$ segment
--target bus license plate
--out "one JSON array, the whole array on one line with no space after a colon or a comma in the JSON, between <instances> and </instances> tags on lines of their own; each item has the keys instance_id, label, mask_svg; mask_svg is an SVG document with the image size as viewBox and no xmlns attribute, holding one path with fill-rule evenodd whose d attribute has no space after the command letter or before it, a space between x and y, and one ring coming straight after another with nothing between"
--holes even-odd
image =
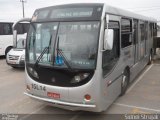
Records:
<instances>
[{"instance_id":1,"label":"bus license plate","mask_svg":"<svg viewBox=\"0 0 160 120\"><path fill-rule=\"evenodd\" d=\"M16 62L10 61L7 62L11 64L16 64Z\"/></svg>"},{"instance_id":2,"label":"bus license plate","mask_svg":"<svg viewBox=\"0 0 160 120\"><path fill-rule=\"evenodd\" d=\"M47 96L50 98L59 99L60 98L60 94L57 93L47 92Z\"/></svg>"}]
</instances>

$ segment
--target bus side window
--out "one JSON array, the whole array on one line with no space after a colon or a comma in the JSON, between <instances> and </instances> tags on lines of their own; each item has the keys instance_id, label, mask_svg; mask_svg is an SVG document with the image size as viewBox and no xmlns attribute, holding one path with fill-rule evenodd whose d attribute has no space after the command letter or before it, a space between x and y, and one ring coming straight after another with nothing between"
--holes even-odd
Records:
<instances>
[{"instance_id":1,"label":"bus side window","mask_svg":"<svg viewBox=\"0 0 160 120\"><path fill-rule=\"evenodd\" d=\"M132 32L132 20L131 19L123 18L121 20L121 47L124 48L130 46L132 44L132 40L131 36Z\"/></svg>"},{"instance_id":2,"label":"bus side window","mask_svg":"<svg viewBox=\"0 0 160 120\"><path fill-rule=\"evenodd\" d=\"M109 29L113 29L114 31L113 46L112 50L107 50L103 52L102 60L103 76L104 76L114 67L118 60L120 54L120 50L119 37L119 22L111 21L113 22L109 22L109 26L108 24Z\"/></svg>"},{"instance_id":3,"label":"bus side window","mask_svg":"<svg viewBox=\"0 0 160 120\"><path fill-rule=\"evenodd\" d=\"M140 21L140 29L141 37L141 41L142 43L145 39L145 30L146 32L145 27L145 22L144 21Z\"/></svg>"},{"instance_id":4,"label":"bus side window","mask_svg":"<svg viewBox=\"0 0 160 120\"><path fill-rule=\"evenodd\" d=\"M4 24L0 23L0 35L3 35L3 25Z\"/></svg>"},{"instance_id":5,"label":"bus side window","mask_svg":"<svg viewBox=\"0 0 160 120\"><path fill-rule=\"evenodd\" d=\"M12 29L9 23L5 23L3 27L4 32L3 30L4 34L5 35L11 35L12 33Z\"/></svg>"}]
</instances>

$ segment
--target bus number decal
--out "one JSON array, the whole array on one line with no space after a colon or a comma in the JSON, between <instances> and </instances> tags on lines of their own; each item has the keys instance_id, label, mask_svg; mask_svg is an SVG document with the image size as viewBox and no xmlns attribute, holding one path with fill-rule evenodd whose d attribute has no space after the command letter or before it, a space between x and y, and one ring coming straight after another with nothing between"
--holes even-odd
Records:
<instances>
[{"instance_id":1,"label":"bus number decal","mask_svg":"<svg viewBox=\"0 0 160 120\"><path fill-rule=\"evenodd\" d=\"M32 84L32 89L44 91L46 91L46 87L44 86L38 85L36 84Z\"/></svg>"}]
</instances>

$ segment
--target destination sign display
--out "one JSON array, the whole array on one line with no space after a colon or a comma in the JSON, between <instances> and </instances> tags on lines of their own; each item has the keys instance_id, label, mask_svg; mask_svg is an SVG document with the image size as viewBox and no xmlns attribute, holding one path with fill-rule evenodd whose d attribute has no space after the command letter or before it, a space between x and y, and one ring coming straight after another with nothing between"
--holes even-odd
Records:
<instances>
[{"instance_id":1,"label":"destination sign display","mask_svg":"<svg viewBox=\"0 0 160 120\"><path fill-rule=\"evenodd\" d=\"M67 8L63 9L57 9L53 10L51 14L51 18L66 18L81 17L91 17L93 12L93 8Z\"/></svg>"},{"instance_id":2,"label":"destination sign display","mask_svg":"<svg viewBox=\"0 0 160 120\"><path fill-rule=\"evenodd\" d=\"M59 21L76 20L100 20L102 12L103 8L102 10L103 6L101 5L92 5L86 6L88 5L77 6L73 5L67 6L69 5L65 5L61 6L54 6L40 9L36 10L32 18L32 22L45 21Z\"/></svg>"}]
</instances>

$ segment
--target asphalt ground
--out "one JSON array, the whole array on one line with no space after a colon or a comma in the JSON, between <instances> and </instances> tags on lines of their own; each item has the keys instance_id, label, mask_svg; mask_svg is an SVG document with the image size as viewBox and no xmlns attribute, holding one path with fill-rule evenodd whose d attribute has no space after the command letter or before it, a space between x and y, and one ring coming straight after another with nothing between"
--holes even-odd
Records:
<instances>
[{"instance_id":1,"label":"asphalt ground","mask_svg":"<svg viewBox=\"0 0 160 120\"><path fill-rule=\"evenodd\" d=\"M107 120L105 119L113 120L113 118L118 119L116 118L125 120L125 115L128 114L160 114L160 67L159 60L160 56L158 53L156 57L156 59L152 65L146 66L144 70L142 72L134 81L129 87L125 95L118 98L106 111L97 114L83 111L73 111L65 110L53 107L37 101L31 99L23 94L25 90L25 76L24 69L15 69L7 65L5 61L5 58L1 57L0 58L0 112L2 115L0 119L4 118L8 115L18 115L18 117L22 120L30 120L41 119L46 120L44 119L51 120L49 119L56 120L60 120L58 119L67 120L91 120L89 119L96 120ZM119 114L123 114L124 116L119 115ZM160 119L160 115L159 118L157 119Z\"/></svg>"}]
</instances>

